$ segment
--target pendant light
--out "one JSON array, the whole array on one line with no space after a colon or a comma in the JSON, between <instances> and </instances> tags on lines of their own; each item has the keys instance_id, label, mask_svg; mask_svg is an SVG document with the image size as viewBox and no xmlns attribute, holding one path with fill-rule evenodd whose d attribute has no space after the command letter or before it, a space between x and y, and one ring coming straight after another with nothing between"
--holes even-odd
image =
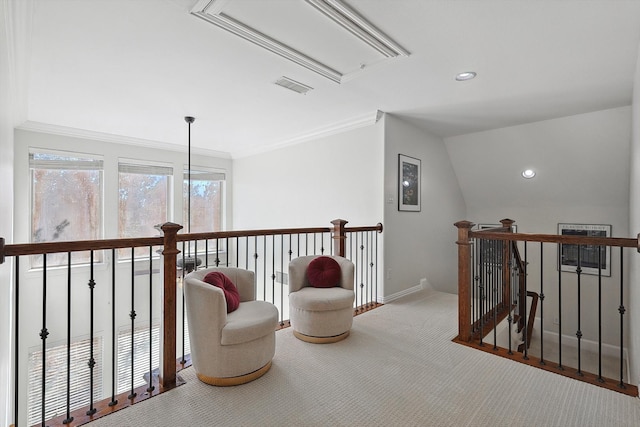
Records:
<instances>
[{"instance_id":1,"label":"pendant light","mask_svg":"<svg viewBox=\"0 0 640 427\"><path fill-rule=\"evenodd\" d=\"M188 125L188 167L187 176L188 180L187 197L187 233L191 233L191 125L195 120L195 118L191 116L185 116L184 119ZM181 259L178 260L177 265L188 273L192 271L203 262L202 260L196 257L191 256L191 247L189 244L189 253Z\"/></svg>"}]
</instances>

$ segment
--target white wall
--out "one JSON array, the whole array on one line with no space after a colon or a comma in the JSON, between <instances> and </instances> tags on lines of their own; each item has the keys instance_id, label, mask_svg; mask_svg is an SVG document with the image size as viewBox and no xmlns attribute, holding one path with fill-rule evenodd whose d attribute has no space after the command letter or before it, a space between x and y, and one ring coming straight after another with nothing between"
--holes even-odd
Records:
<instances>
[{"instance_id":1,"label":"white wall","mask_svg":"<svg viewBox=\"0 0 640 427\"><path fill-rule=\"evenodd\" d=\"M383 147L382 121L377 124L260 154L234 160L233 180L234 184L233 202L234 228L239 230L259 228L330 227L330 221L339 218L349 221L348 226L374 225L382 221Z\"/></svg>"},{"instance_id":2,"label":"white wall","mask_svg":"<svg viewBox=\"0 0 640 427\"><path fill-rule=\"evenodd\" d=\"M640 231L640 48L639 50L634 82L632 117L632 136L630 162L631 163L629 203L630 203L629 218L629 236L636 236ZM629 344L631 383L640 384L640 311L636 308L640 308L640 254L631 254L630 259L630 267L629 276L631 285L629 292L629 306L630 340Z\"/></svg>"},{"instance_id":3,"label":"white wall","mask_svg":"<svg viewBox=\"0 0 640 427\"><path fill-rule=\"evenodd\" d=\"M7 0L0 3L0 216L0 237L4 237L7 243L13 243L13 197L14 193L13 164L14 139L13 130L15 125L25 120L27 114L26 101L26 84L28 64L28 54L30 46L32 0ZM8 260L0 266L0 425L10 425L13 421L13 369L12 365L13 343L13 304L14 292L13 287L12 260Z\"/></svg>"},{"instance_id":4,"label":"white wall","mask_svg":"<svg viewBox=\"0 0 640 427\"><path fill-rule=\"evenodd\" d=\"M447 152L442 139L397 117L387 114L385 118L385 175L384 189L386 202L384 208L385 245L384 250L385 282L385 296L398 295L409 288L419 285L421 279L427 279L428 284L439 290L446 292L457 293L457 230L452 224L466 217L465 203ZM410 156L421 160L421 212L398 211L398 154Z\"/></svg>"},{"instance_id":5,"label":"white wall","mask_svg":"<svg viewBox=\"0 0 640 427\"><path fill-rule=\"evenodd\" d=\"M9 38L6 32L6 25L1 25L0 30L0 184L0 235L8 243L12 243L13 179L13 167L12 163L13 153L13 108L10 89L11 81L10 77L11 73ZM13 294L11 285L11 262L0 265L0 425L6 426L12 422L12 373L11 357L12 351L12 304ZM0 6L0 22L5 23L7 19L7 4L3 2Z\"/></svg>"},{"instance_id":6,"label":"white wall","mask_svg":"<svg viewBox=\"0 0 640 427\"><path fill-rule=\"evenodd\" d=\"M516 220L517 232L556 234L558 223L611 224L613 237L629 237L629 144L631 132L631 107L622 107L607 110L448 138L445 141L464 195L468 211L467 219L476 223L497 224L503 217ZM604 343L619 344L619 251L612 251L612 276L603 278ZM543 282L545 298L545 330L559 331L552 320L558 316L557 304L557 246L545 244ZM582 275L581 297L582 307L581 329L586 340L597 340L597 276ZM577 297L575 274L563 273L563 334L574 336L577 329L577 304L566 304L566 301L575 301ZM528 245L528 260L531 268L528 273L528 288L540 292L540 245ZM538 174L531 180L524 180L520 174L525 168L534 168ZM624 293L629 290L626 282Z\"/></svg>"}]
</instances>

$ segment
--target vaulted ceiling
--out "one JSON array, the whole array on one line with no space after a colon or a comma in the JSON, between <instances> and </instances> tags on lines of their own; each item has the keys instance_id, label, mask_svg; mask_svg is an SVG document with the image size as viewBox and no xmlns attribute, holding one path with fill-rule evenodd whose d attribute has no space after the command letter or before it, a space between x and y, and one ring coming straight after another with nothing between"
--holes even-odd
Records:
<instances>
[{"instance_id":1,"label":"vaulted ceiling","mask_svg":"<svg viewBox=\"0 0 640 427\"><path fill-rule=\"evenodd\" d=\"M444 137L615 107L630 104L634 72L640 38L640 0L507 0L321 0L34 0L29 57L27 127L49 125L174 144L186 145L186 114L197 117L192 129L193 146L242 156L323 133L374 122L378 111L396 114ZM357 36L364 30L388 37L400 49L393 53L386 52L389 46ZM302 95L275 84L282 76L311 89ZM456 73L473 70L478 76L471 81L455 81ZM361 22L358 28L346 29L335 21ZM320 9L347 11L333 19Z\"/></svg>"}]
</instances>

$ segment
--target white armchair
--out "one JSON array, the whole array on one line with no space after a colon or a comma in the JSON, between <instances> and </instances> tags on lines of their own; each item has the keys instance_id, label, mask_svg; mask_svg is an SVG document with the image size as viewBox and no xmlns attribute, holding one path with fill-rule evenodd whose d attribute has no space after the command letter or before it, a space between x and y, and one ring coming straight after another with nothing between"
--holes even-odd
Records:
<instances>
[{"instance_id":1,"label":"white armchair","mask_svg":"<svg viewBox=\"0 0 640 427\"><path fill-rule=\"evenodd\" d=\"M254 272L236 268L208 268L189 273L185 279L185 293L192 362L198 378L205 383L220 386L238 385L254 380L265 374L270 369L275 350L275 331L278 320L278 310L273 304L262 301L255 301ZM227 314L227 306L224 294L222 289L203 281L204 277L211 271L219 271L228 277L237 287L240 297L240 303L238 309Z\"/></svg>"},{"instance_id":2,"label":"white armchair","mask_svg":"<svg viewBox=\"0 0 640 427\"><path fill-rule=\"evenodd\" d=\"M338 256L327 256L337 262L340 268L339 280L333 287L315 287L310 284L307 275L309 264L319 256L304 256L292 260L289 265L289 302L290 320L294 335L301 340L314 343L332 343L344 339L349 335L353 320L354 310L353 305L355 294L353 290L354 282L354 264L348 259Z\"/></svg>"}]
</instances>

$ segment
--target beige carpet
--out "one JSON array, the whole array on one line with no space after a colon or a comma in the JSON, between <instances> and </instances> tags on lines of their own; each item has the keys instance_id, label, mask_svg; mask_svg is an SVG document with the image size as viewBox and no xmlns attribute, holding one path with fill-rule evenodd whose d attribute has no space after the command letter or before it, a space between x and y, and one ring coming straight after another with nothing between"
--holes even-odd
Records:
<instances>
[{"instance_id":1,"label":"beige carpet","mask_svg":"<svg viewBox=\"0 0 640 427\"><path fill-rule=\"evenodd\" d=\"M323 345L305 343L294 338L290 328L277 332L277 347L272 369L262 378L244 385L228 388L218 388L201 383L196 379L192 368L180 372L188 384L91 423L91 427L108 426L509 426L640 426L640 400L540 370L456 344L449 341L456 335L457 296L433 291L423 291L356 317L350 338L338 343Z\"/></svg>"}]
</instances>

